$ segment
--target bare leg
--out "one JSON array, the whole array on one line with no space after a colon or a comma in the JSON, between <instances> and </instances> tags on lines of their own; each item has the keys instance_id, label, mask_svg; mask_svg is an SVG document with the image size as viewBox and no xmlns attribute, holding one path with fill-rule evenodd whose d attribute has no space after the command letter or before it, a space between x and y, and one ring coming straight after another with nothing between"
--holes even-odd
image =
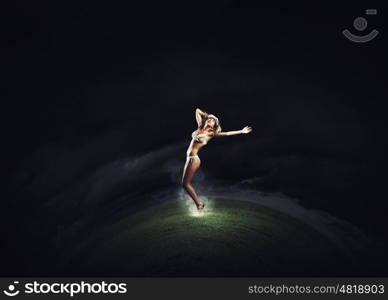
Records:
<instances>
[{"instance_id":1,"label":"bare leg","mask_svg":"<svg viewBox=\"0 0 388 300\"><path fill-rule=\"evenodd\" d=\"M199 167L201 163L200 159L196 158L191 158L186 160L186 165L185 163L181 184L182 186L187 192L194 201L196 203L197 207L203 204L203 203L199 198L197 195L195 190L191 183L193 175L194 175L196 171Z\"/></svg>"}]
</instances>

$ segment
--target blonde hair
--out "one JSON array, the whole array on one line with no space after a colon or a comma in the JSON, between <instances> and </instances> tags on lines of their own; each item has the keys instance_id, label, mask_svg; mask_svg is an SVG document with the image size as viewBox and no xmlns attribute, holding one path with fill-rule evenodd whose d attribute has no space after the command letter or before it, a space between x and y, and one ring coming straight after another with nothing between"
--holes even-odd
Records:
<instances>
[{"instance_id":1,"label":"blonde hair","mask_svg":"<svg viewBox=\"0 0 388 300\"><path fill-rule=\"evenodd\" d=\"M222 129L220 125L220 121L219 120L215 115L204 112L205 114L202 118L202 123L200 127L202 129L203 129L207 119L211 118L215 120L215 124L212 130L213 131L213 135L222 131Z\"/></svg>"}]
</instances>

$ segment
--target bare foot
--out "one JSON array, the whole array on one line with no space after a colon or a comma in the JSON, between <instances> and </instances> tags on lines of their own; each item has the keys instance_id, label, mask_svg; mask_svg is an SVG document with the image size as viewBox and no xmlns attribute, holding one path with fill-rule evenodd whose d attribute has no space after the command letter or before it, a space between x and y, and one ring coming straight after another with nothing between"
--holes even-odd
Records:
<instances>
[{"instance_id":1,"label":"bare foot","mask_svg":"<svg viewBox=\"0 0 388 300\"><path fill-rule=\"evenodd\" d=\"M197 208L199 212L203 211L204 208L206 204L204 203L206 202L201 202L197 207Z\"/></svg>"}]
</instances>

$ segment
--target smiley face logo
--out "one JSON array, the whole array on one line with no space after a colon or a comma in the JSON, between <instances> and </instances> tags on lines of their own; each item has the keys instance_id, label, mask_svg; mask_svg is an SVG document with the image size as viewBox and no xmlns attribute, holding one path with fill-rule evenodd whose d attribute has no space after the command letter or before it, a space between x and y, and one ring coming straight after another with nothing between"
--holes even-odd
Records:
<instances>
[{"instance_id":1,"label":"smiley face logo","mask_svg":"<svg viewBox=\"0 0 388 300\"><path fill-rule=\"evenodd\" d=\"M8 290L3 290L4 294L6 294L8 296L15 296L19 294L19 292L20 291L16 290L15 284L17 284L20 282L18 281L14 281L14 284L11 284L8 286Z\"/></svg>"},{"instance_id":2,"label":"smiley face logo","mask_svg":"<svg viewBox=\"0 0 388 300\"><path fill-rule=\"evenodd\" d=\"M348 39L353 42L360 43L365 43L370 41L375 38L378 34L379 33L378 31L374 29L369 34L363 35L357 35L353 34L347 29L342 31L343 35ZM353 24L354 28L359 31L363 31L367 28L368 24L367 20L362 17L358 17L354 20ZM367 9L366 12L367 15L375 15L377 14L377 10L375 9Z\"/></svg>"}]
</instances>

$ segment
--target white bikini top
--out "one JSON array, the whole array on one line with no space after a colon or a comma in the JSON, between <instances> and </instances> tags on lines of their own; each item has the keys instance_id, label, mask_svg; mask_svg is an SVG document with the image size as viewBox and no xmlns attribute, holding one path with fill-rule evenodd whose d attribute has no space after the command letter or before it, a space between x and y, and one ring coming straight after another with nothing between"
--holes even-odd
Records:
<instances>
[{"instance_id":1,"label":"white bikini top","mask_svg":"<svg viewBox=\"0 0 388 300\"><path fill-rule=\"evenodd\" d=\"M197 142L201 143L205 145L207 144L207 141L205 137L208 134L204 134L204 133L196 135L195 132L195 130L192 134L192 138Z\"/></svg>"}]
</instances>

